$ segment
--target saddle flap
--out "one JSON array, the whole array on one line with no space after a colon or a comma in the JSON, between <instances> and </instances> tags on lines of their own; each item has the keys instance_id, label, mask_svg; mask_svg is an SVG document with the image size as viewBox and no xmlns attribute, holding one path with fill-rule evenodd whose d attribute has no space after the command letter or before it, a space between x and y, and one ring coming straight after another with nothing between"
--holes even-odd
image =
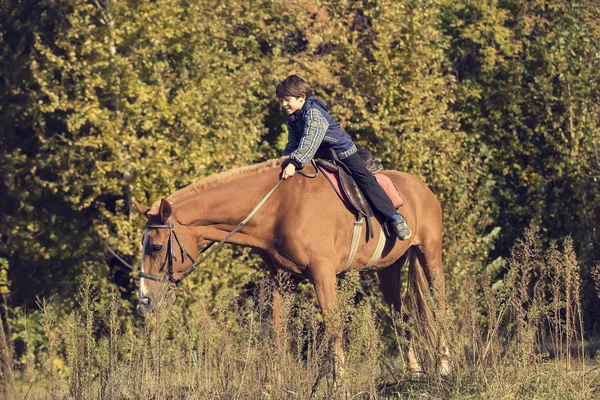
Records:
<instances>
[{"instance_id":1,"label":"saddle flap","mask_svg":"<svg viewBox=\"0 0 600 400\"><path fill-rule=\"evenodd\" d=\"M322 170L323 174L329 181L332 186L339 189L338 195L350 206L356 210L359 216L365 216L367 223L367 229L368 237L374 237L374 232L371 219L373 212L367 200L352 177L348 174L344 168L331 162L320 159L317 162L318 167ZM337 183L333 181L337 179Z\"/></svg>"},{"instance_id":2,"label":"saddle flap","mask_svg":"<svg viewBox=\"0 0 600 400\"><path fill-rule=\"evenodd\" d=\"M365 197L356 183L353 178L342 169L340 168L338 171L341 187L343 191L354 208L366 216L370 216L373 214L371 209Z\"/></svg>"},{"instance_id":3,"label":"saddle flap","mask_svg":"<svg viewBox=\"0 0 600 400\"><path fill-rule=\"evenodd\" d=\"M362 216L366 217L368 238L374 238L374 232L372 220L373 211L368 201L352 177L348 168L343 162L339 160L335 151L330 149L330 160L318 159L316 161L318 167L336 191L341 199L350 207L355 209L359 217ZM373 159L372 153L368 149L362 148L357 150L357 154L363 162L367 170L372 173L389 197L396 208L402 205L402 201L397 190L389 177L376 173L383 169L382 163L378 160Z\"/></svg>"}]
</instances>

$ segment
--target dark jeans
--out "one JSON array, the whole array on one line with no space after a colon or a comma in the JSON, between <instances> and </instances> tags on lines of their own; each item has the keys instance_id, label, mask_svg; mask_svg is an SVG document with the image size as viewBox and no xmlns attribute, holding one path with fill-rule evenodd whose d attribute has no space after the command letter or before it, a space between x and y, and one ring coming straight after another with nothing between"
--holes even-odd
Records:
<instances>
[{"instance_id":1,"label":"dark jeans","mask_svg":"<svg viewBox=\"0 0 600 400\"><path fill-rule=\"evenodd\" d=\"M352 176L365 196L368 200L375 212L378 212L387 219L389 219L397 212L392 202L373 174L367 170L362 160L357 153L341 160L348 168L352 174Z\"/></svg>"}]
</instances>

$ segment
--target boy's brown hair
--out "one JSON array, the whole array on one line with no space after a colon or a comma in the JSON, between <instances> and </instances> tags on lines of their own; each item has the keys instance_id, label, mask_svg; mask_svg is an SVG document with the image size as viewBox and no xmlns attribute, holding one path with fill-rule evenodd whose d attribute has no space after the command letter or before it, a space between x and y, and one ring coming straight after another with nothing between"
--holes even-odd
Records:
<instances>
[{"instance_id":1,"label":"boy's brown hair","mask_svg":"<svg viewBox=\"0 0 600 400\"><path fill-rule=\"evenodd\" d=\"M296 97L294 98L302 97L303 95L307 98L312 95L312 90L309 84L304 80L297 75L290 75L277 86L276 92L276 96L281 99L285 97Z\"/></svg>"}]
</instances>

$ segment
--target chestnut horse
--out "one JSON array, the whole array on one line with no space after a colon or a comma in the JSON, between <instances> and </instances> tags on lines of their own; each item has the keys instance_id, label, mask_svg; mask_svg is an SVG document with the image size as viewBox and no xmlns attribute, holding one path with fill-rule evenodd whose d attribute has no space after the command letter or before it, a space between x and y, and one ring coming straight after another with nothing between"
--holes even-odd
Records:
<instances>
[{"instance_id":1,"label":"chestnut horse","mask_svg":"<svg viewBox=\"0 0 600 400\"><path fill-rule=\"evenodd\" d=\"M203 179L180 190L150 207L134 202L135 208L149 219L144 236L138 310L142 314L153 309L159 277L169 277L172 284L185 275L192 263L199 256L199 248L210 243L223 241L256 249L272 272L282 268L295 276L308 278L314 285L320 306L324 315L336 305L336 275L342 272L349 255L355 217L340 200L324 176L319 175L312 179L298 175L280 182L282 158L232 170ZM408 258L409 264L409 286L415 295L417 308L439 353L438 365L443 373L449 369L448 351L442 336L434 333L432 312L428 309L426 297L434 290L442 307L445 303L444 276L442 266L442 214L439 202L427 186L414 176L396 171L382 171L394 182L404 202L401 210L414 234L408 241L401 241L393 237L387 237L381 258L372 268L377 271L385 300L401 313L402 295L401 269ZM367 241L367 235L363 235L351 269L362 270L369 263L381 234L378 221L375 225L375 238ZM343 364L342 333L336 333L333 345L337 369ZM278 183L281 183L259 210L235 234L229 235L253 210ZM410 372L422 372L410 345L407 355ZM278 321L280 294L274 289L274 324ZM309 165L304 169L314 173L314 167ZM170 266L164 267L168 258L172 261Z\"/></svg>"}]
</instances>

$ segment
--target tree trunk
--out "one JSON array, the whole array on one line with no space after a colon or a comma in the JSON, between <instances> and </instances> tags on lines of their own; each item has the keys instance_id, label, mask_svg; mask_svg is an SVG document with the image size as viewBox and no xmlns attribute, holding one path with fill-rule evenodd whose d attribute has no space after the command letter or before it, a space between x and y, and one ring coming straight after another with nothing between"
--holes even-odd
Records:
<instances>
[{"instance_id":1,"label":"tree trunk","mask_svg":"<svg viewBox=\"0 0 600 400\"><path fill-rule=\"evenodd\" d=\"M0 383L0 388L5 398L9 398L12 391L14 387L13 375L12 370L12 361L11 352L5 334L3 318L0 315L0 366L1 370Z\"/></svg>"}]
</instances>

